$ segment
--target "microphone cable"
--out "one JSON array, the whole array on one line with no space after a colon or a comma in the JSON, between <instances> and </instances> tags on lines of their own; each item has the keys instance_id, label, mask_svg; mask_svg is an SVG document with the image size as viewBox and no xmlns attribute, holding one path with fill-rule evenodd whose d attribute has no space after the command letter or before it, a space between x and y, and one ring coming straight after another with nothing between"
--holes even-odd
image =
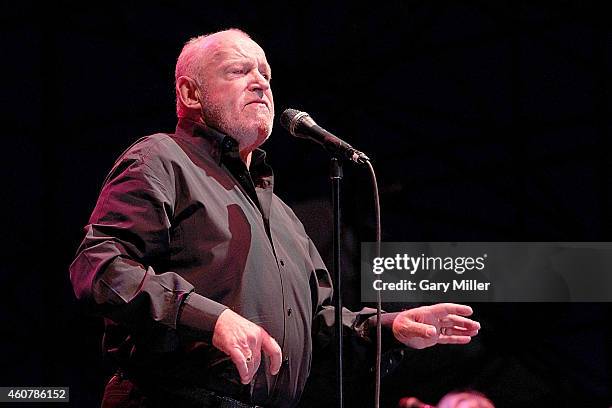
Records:
<instances>
[{"instance_id":1,"label":"microphone cable","mask_svg":"<svg viewBox=\"0 0 612 408\"><path fill-rule=\"evenodd\" d=\"M376 351L375 374L375 408L380 408L381 376L382 344L382 335L381 316L382 312L381 303L381 296L380 291L377 291L376 314ZM371 177L373 191L375 211L376 242L375 253L375 257L380 257L381 237L380 203L378 186L375 172L370 160L366 160L370 173Z\"/></svg>"}]
</instances>

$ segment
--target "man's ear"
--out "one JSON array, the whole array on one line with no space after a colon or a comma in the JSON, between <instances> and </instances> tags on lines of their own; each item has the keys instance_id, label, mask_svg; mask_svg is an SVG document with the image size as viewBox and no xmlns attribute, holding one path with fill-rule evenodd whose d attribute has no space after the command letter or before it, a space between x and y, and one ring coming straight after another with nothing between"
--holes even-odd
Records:
<instances>
[{"instance_id":1,"label":"man's ear","mask_svg":"<svg viewBox=\"0 0 612 408\"><path fill-rule=\"evenodd\" d=\"M200 96L201 98L200 92L197 86L195 81L191 78L186 76L180 76L176 81L176 89L177 97L182 105L186 108L190 110L196 110L199 112L201 109Z\"/></svg>"}]
</instances>

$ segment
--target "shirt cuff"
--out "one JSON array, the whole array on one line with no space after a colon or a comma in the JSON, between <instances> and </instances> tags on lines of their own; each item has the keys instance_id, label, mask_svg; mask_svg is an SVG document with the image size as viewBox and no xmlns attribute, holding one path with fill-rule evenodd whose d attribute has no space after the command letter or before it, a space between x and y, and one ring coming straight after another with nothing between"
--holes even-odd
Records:
<instances>
[{"instance_id":1,"label":"shirt cuff","mask_svg":"<svg viewBox=\"0 0 612 408\"><path fill-rule=\"evenodd\" d=\"M392 326L393 326L393 322L398 313L387 313L383 312L381 315L381 323L382 345L383 350L386 350L395 348L406 347L405 345L398 340L393 333ZM365 334L371 341L376 342L376 314L367 319L365 330Z\"/></svg>"},{"instance_id":2,"label":"shirt cuff","mask_svg":"<svg viewBox=\"0 0 612 408\"><path fill-rule=\"evenodd\" d=\"M207 337L212 336L217 320L221 313L227 309L228 307L196 293L192 291L186 298L182 304L179 319L179 324L193 331L199 332Z\"/></svg>"}]
</instances>

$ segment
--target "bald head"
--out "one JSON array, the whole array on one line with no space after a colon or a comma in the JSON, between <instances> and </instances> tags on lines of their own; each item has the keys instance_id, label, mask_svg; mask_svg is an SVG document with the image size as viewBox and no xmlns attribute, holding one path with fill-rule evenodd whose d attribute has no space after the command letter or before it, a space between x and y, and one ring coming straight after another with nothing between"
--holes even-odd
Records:
<instances>
[{"instance_id":1,"label":"bald head","mask_svg":"<svg viewBox=\"0 0 612 408\"><path fill-rule=\"evenodd\" d=\"M270 85L271 71L263 49L245 33L236 28L194 38L186 43L177 61L175 74L177 101L177 116L199 121L231 136L239 142L241 151L247 154L266 140L271 131L274 112L274 104Z\"/></svg>"},{"instance_id":2,"label":"bald head","mask_svg":"<svg viewBox=\"0 0 612 408\"><path fill-rule=\"evenodd\" d=\"M215 47L221 41L227 41L228 38L239 36L250 39L249 35L241 30L236 28L232 28L227 30L202 35L192 38L186 42L177 60L175 68L175 84L180 76L186 76L197 80L201 82L203 80L202 75L202 67L209 61L208 56ZM185 117L187 113L181 103L177 93L176 108L177 117Z\"/></svg>"}]
</instances>

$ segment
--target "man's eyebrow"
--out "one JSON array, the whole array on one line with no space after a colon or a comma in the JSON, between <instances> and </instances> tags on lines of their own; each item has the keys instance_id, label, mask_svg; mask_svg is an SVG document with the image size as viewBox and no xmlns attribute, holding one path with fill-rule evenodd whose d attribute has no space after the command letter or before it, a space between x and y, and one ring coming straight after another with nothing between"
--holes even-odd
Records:
<instances>
[{"instance_id":1,"label":"man's eyebrow","mask_svg":"<svg viewBox=\"0 0 612 408\"><path fill-rule=\"evenodd\" d=\"M243 57L236 57L228 56L222 59L221 63L226 64L240 62L244 62L246 59Z\"/></svg>"},{"instance_id":2,"label":"man's eyebrow","mask_svg":"<svg viewBox=\"0 0 612 408\"><path fill-rule=\"evenodd\" d=\"M224 68L226 68L236 64L247 64L253 67L258 67L258 69L262 69L271 75L272 71L271 67L268 63L263 64L255 63L249 58L239 57L229 57L220 65Z\"/></svg>"},{"instance_id":3,"label":"man's eyebrow","mask_svg":"<svg viewBox=\"0 0 612 408\"><path fill-rule=\"evenodd\" d=\"M249 64L253 65L251 60L249 58L241 57L229 57L224 60L221 65L223 66L227 66L235 64Z\"/></svg>"},{"instance_id":4,"label":"man's eyebrow","mask_svg":"<svg viewBox=\"0 0 612 408\"><path fill-rule=\"evenodd\" d=\"M272 71L270 64L269 64L266 62L262 64L259 64L259 67L263 66L263 69L269 73L270 75Z\"/></svg>"}]
</instances>

